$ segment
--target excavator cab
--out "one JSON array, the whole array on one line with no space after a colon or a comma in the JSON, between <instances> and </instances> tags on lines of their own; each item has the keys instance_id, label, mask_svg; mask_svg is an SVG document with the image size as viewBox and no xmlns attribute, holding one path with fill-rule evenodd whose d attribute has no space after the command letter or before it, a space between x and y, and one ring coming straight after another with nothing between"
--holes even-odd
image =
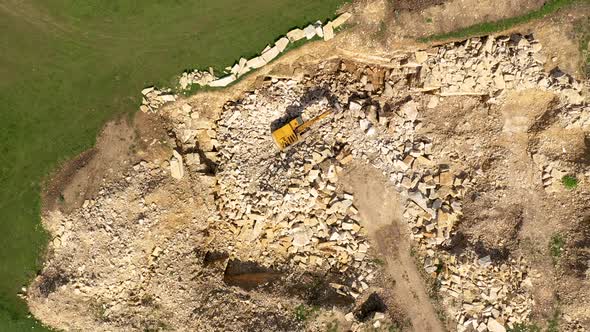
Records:
<instances>
[{"instance_id":1,"label":"excavator cab","mask_svg":"<svg viewBox=\"0 0 590 332\"><path fill-rule=\"evenodd\" d=\"M291 120L288 123L272 132L272 137L277 147L282 151L288 147L296 143L301 139L301 135L315 123L319 121L324 118L333 111L329 110L306 122L304 122L301 116Z\"/></svg>"},{"instance_id":2,"label":"excavator cab","mask_svg":"<svg viewBox=\"0 0 590 332\"><path fill-rule=\"evenodd\" d=\"M304 124L302 117L300 116L288 122L287 124L272 132L272 136L274 141L277 146L281 151L291 145L295 143L299 140L299 135L295 129Z\"/></svg>"}]
</instances>

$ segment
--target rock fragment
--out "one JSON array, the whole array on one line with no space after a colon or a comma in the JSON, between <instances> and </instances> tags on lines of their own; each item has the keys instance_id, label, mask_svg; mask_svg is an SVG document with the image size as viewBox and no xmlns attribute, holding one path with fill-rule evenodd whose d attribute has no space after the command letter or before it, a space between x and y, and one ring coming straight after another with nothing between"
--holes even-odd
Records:
<instances>
[{"instance_id":1,"label":"rock fragment","mask_svg":"<svg viewBox=\"0 0 590 332\"><path fill-rule=\"evenodd\" d=\"M173 150L173 156L170 161L170 166L171 176L176 179L182 179L184 175L184 168L183 159L182 157L177 151Z\"/></svg>"}]
</instances>

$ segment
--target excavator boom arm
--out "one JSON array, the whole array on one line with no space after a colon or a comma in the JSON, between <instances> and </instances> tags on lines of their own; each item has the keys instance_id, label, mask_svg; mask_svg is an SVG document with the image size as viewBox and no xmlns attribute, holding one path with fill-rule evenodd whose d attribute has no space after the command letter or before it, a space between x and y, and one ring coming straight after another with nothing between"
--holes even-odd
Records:
<instances>
[{"instance_id":1,"label":"excavator boom arm","mask_svg":"<svg viewBox=\"0 0 590 332\"><path fill-rule=\"evenodd\" d=\"M301 134L310 127L314 124L326 117L333 111L329 110L328 110L319 115L312 119L304 123L300 126L294 129L297 134Z\"/></svg>"}]
</instances>

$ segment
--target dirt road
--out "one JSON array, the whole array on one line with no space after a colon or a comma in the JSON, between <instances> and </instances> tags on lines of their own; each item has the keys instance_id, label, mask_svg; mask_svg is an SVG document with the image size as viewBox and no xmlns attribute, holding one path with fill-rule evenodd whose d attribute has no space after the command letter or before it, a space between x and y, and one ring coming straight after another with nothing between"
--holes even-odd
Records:
<instances>
[{"instance_id":1,"label":"dirt road","mask_svg":"<svg viewBox=\"0 0 590 332\"><path fill-rule=\"evenodd\" d=\"M422 332L445 331L426 292L424 283L410 254L410 239L407 233L407 226L403 224L401 202L401 197L388 185L388 181L375 167L359 164L355 164L347 170L343 177L344 189L353 192L355 196L355 206L359 209L362 219L376 249L385 259L386 263L385 270L394 280L391 287L395 303L402 309L411 321L413 331Z\"/></svg>"}]
</instances>

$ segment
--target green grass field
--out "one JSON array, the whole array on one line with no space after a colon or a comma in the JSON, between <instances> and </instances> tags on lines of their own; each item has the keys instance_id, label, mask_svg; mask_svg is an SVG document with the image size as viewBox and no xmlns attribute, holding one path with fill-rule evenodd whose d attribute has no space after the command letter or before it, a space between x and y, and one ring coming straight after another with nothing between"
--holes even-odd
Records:
<instances>
[{"instance_id":1,"label":"green grass field","mask_svg":"<svg viewBox=\"0 0 590 332\"><path fill-rule=\"evenodd\" d=\"M60 163L91 147L98 131L106 121L116 115L136 110L140 101L139 90L146 86L159 83L164 85L185 69L229 66L241 56L254 55L288 29L320 19L324 20L332 16L343 0L248 0L84 0L0 0L0 128L0 232L3 238L0 242L0 331L39 331L45 330L28 316L26 305L15 295L35 274L40 265L39 258L47 238L40 225L40 182Z\"/></svg>"}]
</instances>

